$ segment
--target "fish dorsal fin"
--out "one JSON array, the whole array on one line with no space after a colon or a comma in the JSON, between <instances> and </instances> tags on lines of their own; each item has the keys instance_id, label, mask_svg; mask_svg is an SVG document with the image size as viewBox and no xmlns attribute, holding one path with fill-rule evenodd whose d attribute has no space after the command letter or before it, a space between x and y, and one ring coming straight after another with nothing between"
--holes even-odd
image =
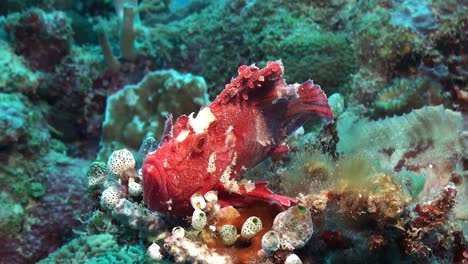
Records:
<instances>
[{"instance_id":1,"label":"fish dorsal fin","mask_svg":"<svg viewBox=\"0 0 468 264\"><path fill-rule=\"evenodd\" d=\"M173 116L172 114L168 114L165 123L164 128L163 135L158 146L159 147L173 138Z\"/></svg>"}]
</instances>

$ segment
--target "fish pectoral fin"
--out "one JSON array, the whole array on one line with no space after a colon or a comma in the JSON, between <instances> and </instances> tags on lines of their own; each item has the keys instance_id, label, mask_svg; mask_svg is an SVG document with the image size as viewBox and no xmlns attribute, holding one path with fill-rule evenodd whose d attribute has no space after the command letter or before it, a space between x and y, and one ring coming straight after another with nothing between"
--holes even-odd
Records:
<instances>
[{"instance_id":1,"label":"fish pectoral fin","mask_svg":"<svg viewBox=\"0 0 468 264\"><path fill-rule=\"evenodd\" d=\"M276 204L283 206L290 206L298 203L299 201L297 198L289 197L276 194L267 188L268 182L263 181L259 182L249 182L238 184L238 192L233 192L221 184L218 187L218 196L222 206L230 205L235 206L244 207L257 201L264 201L269 203Z\"/></svg>"},{"instance_id":2,"label":"fish pectoral fin","mask_svg":"<svg viewBox=\"0 0 468 264\"><path fill-rule=\"evenodd\" d=\"M271 149L270 155L272 156L276 155L285 154L289 152L290 148L287 144L285 145L281 145L275 146L277 147L272 150Z\"/></svg>"},{"instance_id":3,"label":"fish pectoral fin","mask_svg":"<svg viewBox=\"0 0 468 264\"><path fill-rule=\"evenodd\" d=\"M245 197L257 200L260 200L284 206L290 206L298 203L300 201L296 198L280 195L276 194L268 188L268 182L263 181L259 182L248 182L243 184L239 184L239 189L242 195Z\"/></svg>"}]
</instances>

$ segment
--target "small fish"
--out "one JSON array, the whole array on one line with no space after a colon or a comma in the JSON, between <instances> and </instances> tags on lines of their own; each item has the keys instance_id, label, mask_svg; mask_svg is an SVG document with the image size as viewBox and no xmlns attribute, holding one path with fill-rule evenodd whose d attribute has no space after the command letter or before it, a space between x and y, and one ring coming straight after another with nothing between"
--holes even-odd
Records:
<instances>
[{"instance_id":1,"label":"small fish","mask_svg":"<svg viewBox=\"0 0 468 264\"><path fill-rule=\"evenodd\" d=\"M310 80L302 84L287 85L283 78L283 67L281 61L267 63L266 68L260 69L253 65L248 66L244 65L238 69L239 76L231 81L212 103L200 109L197 115L180 116L173 125L171 116L167 120L163 137L157 150L149 154L143 163L144 200L149 208L164 213L179 216L186 216L193 212L190 202L190 197L197 192L203 194L211 190L218 190L219 202L222 206L231 205L242 206L257 200L261 200L285 206L289 206L298 202L296 198L277 195L267 188L267 182L249 182L241 184L237 181L245 172L270 156L287 151L288 147L285 143L288 135L304 124L311 116L318 116L328 121L334 118L325 94L321 89Z\"/></svg>"}]
</instances>

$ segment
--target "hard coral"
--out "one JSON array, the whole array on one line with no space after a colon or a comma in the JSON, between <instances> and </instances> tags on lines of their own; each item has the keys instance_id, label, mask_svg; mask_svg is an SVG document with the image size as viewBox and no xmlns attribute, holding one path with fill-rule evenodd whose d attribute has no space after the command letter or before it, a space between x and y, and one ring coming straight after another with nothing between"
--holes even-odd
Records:
<instances>
[{"instance_id":1,"label":"hard coral","mask_svg":"<svg viewBox=\"0 0 468 264\"><path fill-rule=\"evenodd\" d=\"M109 234L100 234L98 235L89 235L74 239L47 257L39 262L39 264L51 264L67 262L71 260L83 263L137 263L142 261L144 253L142 248L137 246L121 247L116 241L115 237Z\"/></svg>"},{"instance_id":2,"label":"hard coral","mask_svg":"<svg viewBox=\"0 0 468 264\"><path fill-rule=\"evenodd\" d=\"M52 72L55 68L70 51L71 47L72 31L68 20L63 12L58 11L47 14L38 9L33 9L22 13L13 17L9 17L6 27L13 41L15 52L26 58L31 68L37 70L48 72Z\"/></svg>"},{"instance_id":3,"label":"hard coral","mask_svg":"<svg viewBox=\"0 0 468 264\"><path fill-rule=\"evenodd\" d=\"M26 95L35 94L38 87L40 83L40 78L41 74L28 68L26 62L22 57L15 54L13 50L6 41L0 39L0 52L1 54L0 67L2 70L0 73L0 92L5 92L9 93L14 92L20 92Z\"/></svg>"},{"instance_id":4,"label":"hard coral","mask_svg":"<svg viewBox=\"0 0 468 264\"><path fill-rule=\"evenodd\" d=\"M394 79L391 84L379 91L374 102L375 106L376 115L382 115L401 114L409 112L414 109L420 108L426 105L438 105L443 103L442 90L442 85L427 78L406 79L402 78L403 79Z\"/></svg>"},{"instance_id":5,"label":"hard coral","mask_svg":"<svg viewBox=\"0 0 468 264\"><path fill-rule=\"evenodd\" d=\"M110 144L114 141L137 151L143 139L149 136L159 137L163 132L164 124L166 118L165 114L172 113L175 115L179 115L192 112L208 102L206 91L206 84L203 78L189 74L181 74L173 70L150 72L138 85L128 85L123 89L108 98L106 113L103 128L102 148L99 155L103 160L110 152Z\"/></svg>"},{"instance_id":6,"label":"hard coral","mask_svg":"<svg viewBox=\"0 0 468 264\"><path fill-rule=\"evenodd\" d=\"M399 171L405 168L419 174L423 172L426 176L426 184L423 193L428 193L432 189L437 189L446 184L455 165L462 156L462 145L460 141L462 132L462 117L461 113L446 109L441 106L427 106L404 115L376 121L357 120L357 116L349 112L342 114L338 120L338 136L340 140L337 146L338 151L348 155L370 155L374 159L378 159L381 167L388 170Z\"/></svg>"},{"instance_id":7,"label":"hard coral","mask_svg":"<svg viewBox=\"0 0 468 264\"><path fill-rule=\"evenodd\" d=\"M284 65L289 69L288 73L285 77L291 82L299 82L308 78L309 73L313 73L314 81L321 84L327 93L337 90L346 83L350 74L354 73L357 69L357 64L352 47L344 35L332 33L314 32L309 32L306 34L298 29L299 32L290 35L279 42L279 50L270 55L275 56L282 57Z\"/></svg>"}]
</instances>

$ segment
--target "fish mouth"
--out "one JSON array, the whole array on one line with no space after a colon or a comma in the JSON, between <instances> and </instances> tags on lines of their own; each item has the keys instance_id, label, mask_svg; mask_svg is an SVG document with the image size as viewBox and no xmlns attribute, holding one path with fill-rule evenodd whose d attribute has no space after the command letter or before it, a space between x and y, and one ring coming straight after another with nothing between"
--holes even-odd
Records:
<instances>
[{"instance_id":1,"label":"fish mouth","mask_svg":"<svg viewBox=\"0 0 468 264\"><path fill-rule=\"evenodd\" d=\"M150 192L145 196L147 204L151 207L155 206L157 210L166 211L170 211L172 202L175 202L174 199L183 192L175 186L171 176L168 174L161 161L153 159L148 161L147 167L145 171L149 179L144 183L150 185L144 188Z\"/></svg>"}]
</instances>

